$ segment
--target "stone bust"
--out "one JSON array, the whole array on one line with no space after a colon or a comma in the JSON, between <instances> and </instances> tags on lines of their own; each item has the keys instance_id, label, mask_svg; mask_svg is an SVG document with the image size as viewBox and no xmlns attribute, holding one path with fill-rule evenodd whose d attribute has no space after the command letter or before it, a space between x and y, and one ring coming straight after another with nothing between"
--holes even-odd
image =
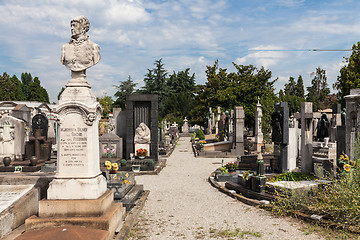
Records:
<instances>
[{"instance_id":1,"label":"stone bust","mask_svg":"<svg viewBox=\"0 0 360 240\"><path fill-rule=\"evenodd\" d=\"M136 128L135 132L134 143L145 144L149 144L150 142L150 130L144 122L140 123L138 127Z\"/></svg>"},{"instance_id":2,"label":"stone bust","mask_svg":"<svg viewBox=\"0 0 360 240\"><path fill-rule=\"evenodd\" d=\"M62 46L61 63L71 70L73 72L83 72L85 75L85 70L91 67L99 62L101 58L100 53L100 47L89 39L89 36L86 34L89 30L90 25L89 21L86 17L82 16L71 20L71 33L72 35L70 41Z\"/></svg>"}]
</instances>

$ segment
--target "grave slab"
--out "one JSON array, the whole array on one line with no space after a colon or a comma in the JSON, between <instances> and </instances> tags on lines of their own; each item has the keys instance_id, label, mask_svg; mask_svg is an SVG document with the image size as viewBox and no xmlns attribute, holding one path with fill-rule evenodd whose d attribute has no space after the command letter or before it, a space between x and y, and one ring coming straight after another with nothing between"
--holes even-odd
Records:
<instances>
[{"instance_id":1,"label":"grave slab","mask_svg":"<svg viewBox=\"0 0 360 240\"><path fill-rule=\"evenodd\" d=\"M36 214L38 210L39 192L33 185L0 185L0 239L13 230L24 223L26 218L30 217L31 215Z\"/></svg>"}]
</instances>

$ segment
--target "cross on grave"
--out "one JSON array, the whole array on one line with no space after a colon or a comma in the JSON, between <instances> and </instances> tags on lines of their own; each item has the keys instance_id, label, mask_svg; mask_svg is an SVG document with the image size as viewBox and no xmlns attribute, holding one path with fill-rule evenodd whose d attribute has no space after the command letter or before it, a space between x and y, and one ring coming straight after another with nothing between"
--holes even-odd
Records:
<instances>
[{"instance_id":1,"label":"cross on grave","mask_svg":"<svg viewBox=\"0 0 360 240\"><path fill-rule=\"evenodd\" d=\"M41 146L41 142L45 142L46 141L46 137L41 135L42 129L36 129L35 132L34 137L30 137L30 140L34 140L35 144L35 155L37 159L40 159Z\"/></svg>"}]
</instances>

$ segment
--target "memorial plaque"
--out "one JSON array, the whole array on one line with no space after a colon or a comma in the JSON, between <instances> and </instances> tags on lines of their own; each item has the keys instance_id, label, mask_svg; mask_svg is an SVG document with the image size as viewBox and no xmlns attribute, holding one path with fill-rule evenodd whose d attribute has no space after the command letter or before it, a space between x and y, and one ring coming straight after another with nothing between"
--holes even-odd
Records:
<instances>
[{"instance_id":1,"label":"memorial plaque","mask_svg":"<svg viewBox=\"0 0 360 240\"><path fill-rule=\"evenodd\" d=\"M70 118L74 121L64 121L60 128L59 149L59 154L60 160L58 168L59 168L58 175L73 175L80 176L88 173L88 126L83 123L82 117L78 114L73 114Z\"/></svg>"}]
</instances>

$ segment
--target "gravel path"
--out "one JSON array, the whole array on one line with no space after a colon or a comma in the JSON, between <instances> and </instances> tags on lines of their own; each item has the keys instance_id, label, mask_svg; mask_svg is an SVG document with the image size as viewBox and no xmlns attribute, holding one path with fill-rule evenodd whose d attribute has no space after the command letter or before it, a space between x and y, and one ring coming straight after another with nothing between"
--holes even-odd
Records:
<instances>
[{"instance_id":1,"label":"gravel path","mask_svg":"<svg viewBox=\"0 0 360 240\"><path fill-rule=\"evenodd\" d=\"M130 239L205 239L303 239L322 239L314 234L307 234L299 230L302 224L291 218L274 217L268 212L242 203L220 192L209 184L207 179L211 172L221 165L221 159L213 158L195 158L192 153L190 139L186 137L180 139L174 151L167 161L167 165L159 175L145 175L136 177L137 184L144 184L144 189L151 191L136 226L132 229ZM236 230L238 234L237 237L231 237ZM236 159L225 159L227 163Z\"/></svg>"}]
</instances>

